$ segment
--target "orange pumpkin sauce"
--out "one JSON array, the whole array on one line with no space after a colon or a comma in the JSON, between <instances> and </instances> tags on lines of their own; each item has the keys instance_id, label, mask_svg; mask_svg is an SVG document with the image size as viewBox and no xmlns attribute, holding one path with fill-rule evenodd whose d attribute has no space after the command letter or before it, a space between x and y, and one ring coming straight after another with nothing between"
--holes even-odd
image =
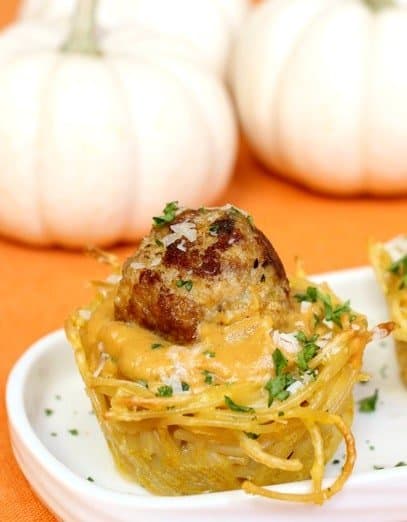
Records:
<instances>
[{"instance_id":1,"label":"orange pumpkin sauce","mask_svg":"<svg viewBox=\"0 0 407 522\"><path fill-rule=\"evenodd\" d=\"M275 348L270 333L273 326L272 317L260 316L255 313L249 317L225 326L210 323L202 324L200 328L199 342L186 346L171 344L153 332L134 323L126 323L114 320L114 295L111 295L96 307L82 333L84 346L88 346L88 356L94 371L99 366L101 354L107 354L106 362L100 370L100 375L113 376L130 380L160 383L176 380L187 383L193 389L198 389L205 385L237 381L266 380L273 370L272 354ZM293 324L299 313L293 313Z\"/></svg>"}]
</instances>

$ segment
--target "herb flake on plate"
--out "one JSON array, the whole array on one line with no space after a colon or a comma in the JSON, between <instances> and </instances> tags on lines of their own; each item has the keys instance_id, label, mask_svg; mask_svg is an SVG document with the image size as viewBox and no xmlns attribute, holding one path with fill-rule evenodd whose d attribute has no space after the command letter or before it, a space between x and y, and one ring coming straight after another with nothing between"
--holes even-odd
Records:
<instances>
[{"instance_id":1,"label":"herb flake on plate","mask_svg":"<svg viewBox=\"0 0 407 522\"><path fill-rule=\"evenodd\" d=\"M373 395L364 398L359 400L358 402L359 406L359 412L368 413L374 412L376 409L378 399L379 395L378 389L376 389Z\"/></svg>"}]
</instances>

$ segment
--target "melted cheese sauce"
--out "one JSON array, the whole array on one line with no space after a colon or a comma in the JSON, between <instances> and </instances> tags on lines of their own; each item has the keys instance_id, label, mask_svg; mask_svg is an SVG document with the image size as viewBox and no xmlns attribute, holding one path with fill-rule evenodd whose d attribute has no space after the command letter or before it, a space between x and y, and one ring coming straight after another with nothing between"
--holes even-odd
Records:
<instances>
[{"instance_id":1,"label":"melted cheese sauce","mask_svg":"<svg viewBox=\"0 0 407 522\"><path fill-rule=\"evenodd\" d=\"M267 380L274 367L271 355L276 347L270 334L273 326L271 318L256 314L225 326L208 323L202 325L200 329L200 342L187 346L170 344L153 332L136 324L114 321L114 299L111 295L93 311L82 331L83 343L88 349L91 368L96 371L99 365L98 375L113 376L138 381L172 384L172 381L185 382L193 389L198 389L209 384L213 384L245 380ZM101 366L101 354L107 361Z\"/></svg>"},{"instance_id":2,"label":"melted cheese sauce","mask_svg":"<svg viewBox=\"0 0 407 522\"><path fill-rule=\"evenodd\" d=\"M155 333L135 323L126 323L114 320L114 307L115 287L109 292L91 313L81 330L82 342L86 348L89 364L95 376L114 377L134 381L141 381L153 388L166 384L172 386L174 393L182 392L182 383L187 384L190 389L197 391L208 385L220 384L238 381L247 381L266 382L274 373L273 353L278 346L290 363L297 364L297 354L301 347L295 336L298 331L303 331L308 335L317 334L321 342L326 344L332 336L334 325L329 326L325 321L315 322L315 312L321 313L322 303L305 303L299 304L292 300L292 307L285 318L284 333L274 329L272 317L253 310L249 317L221 326L216 323L205 322L200 327L199 342L186 346L171 344ZM364 318L354 323L355 330L364 327ZM305 287L295 289L304 291ZM293 296L296 290L292 289Z\"/></svg>"}]
</instances>

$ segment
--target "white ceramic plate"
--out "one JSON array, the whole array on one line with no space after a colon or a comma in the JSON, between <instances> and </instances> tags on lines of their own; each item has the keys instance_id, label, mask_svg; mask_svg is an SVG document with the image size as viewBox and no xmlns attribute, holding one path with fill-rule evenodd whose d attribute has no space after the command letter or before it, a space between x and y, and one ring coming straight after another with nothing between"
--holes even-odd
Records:
<instances>
[{"instance_id":1,"label":"white ceramic plate","mask_svg":"<svg viewBox=\"0 0 407 522\"><path fill-rule=\"evenodd\" d=\"M353 475L342 492L321 507L280 502L249 496L240 491L197 495L186 497L158 497L123 479L116 471L75 367L73 356L61 330L38 341L19 360L10 375L7 387L7 406L12 444L17 461L34 490L58 518L66 522L128 522L138 520L177 522L205 521L212 517L219 518L222 522L255 519L259 521L315 521L319 520L342 521L346 518L373 521L407 521L407 466L394 467L401 461L407 462L407 393L400 383L391 339L372 343L367 349L364 368L373 375L370 383L356 386L356 399L370 395L378 388L379 398L377 410L369 414L357 413L353 430L357 441L358 455L357 464ZM385 304L369 267L318 276L314 280L326 280L341 297L351 299L354 308L367 314L372 325L386 320L387 314ZM327 477L334 476L343 460L343 448L340 448L335 459L341 462L327 466ZM279 487L287 491L303 491L310 487L308 483L294 483ZM375 466L386 468L376 471Z\"/></svg>"}]
</instances>

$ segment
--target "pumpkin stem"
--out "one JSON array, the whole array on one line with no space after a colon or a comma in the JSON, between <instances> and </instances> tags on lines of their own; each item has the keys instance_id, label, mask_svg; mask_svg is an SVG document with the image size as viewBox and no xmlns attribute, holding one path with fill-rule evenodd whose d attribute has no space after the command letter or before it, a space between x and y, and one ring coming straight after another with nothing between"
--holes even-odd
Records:
<instances>
[{"instance_id":1,"label":"pumpkin stem","mask_svg":"<svg viewBox=\"0 0 407 522\"><path fill-rule=\"evenodd\" d=\"M368 7L374 11L379 11L384 8L391 7L395 7L395 4L396 5L394 0L364 0Z\"/></svg>"},{"instance_id":2,"label":"pumpkin stem","mask_svg":"<svg viewBox=\"0 0 407 522\"><path fill-rule=\"evenodd\" d=\"M72 18L70 33L66 42L61 46L61 52L86 54L95 55L101 55L101 52L97 44L95 33L95 16L97 8L98 0L77 0L76 8Z\"/></svg>"}]
</instances>

